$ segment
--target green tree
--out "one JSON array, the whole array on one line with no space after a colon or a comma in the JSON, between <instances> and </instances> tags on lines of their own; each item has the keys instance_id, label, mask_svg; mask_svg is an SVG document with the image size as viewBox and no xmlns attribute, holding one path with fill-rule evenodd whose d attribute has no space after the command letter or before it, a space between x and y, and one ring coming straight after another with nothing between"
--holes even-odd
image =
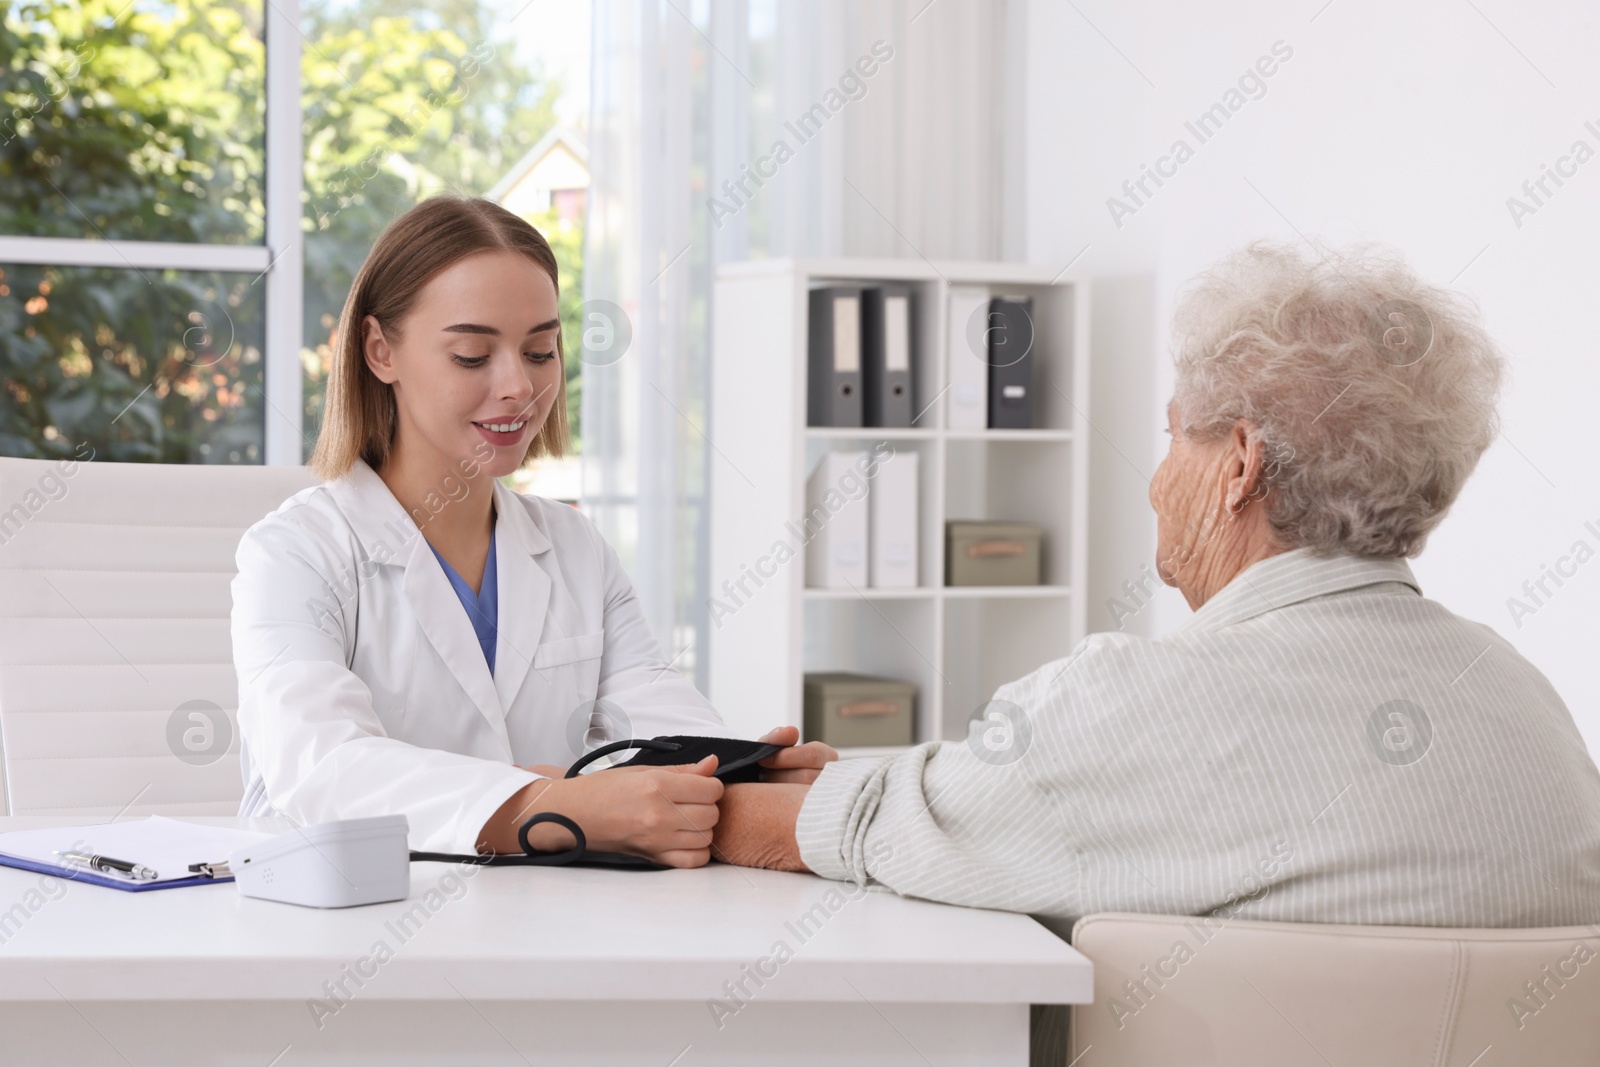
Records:
<instances>
[{"instance_id":1,"label":"green tree","mask_svg":"<svg viewBox=\"0 0 1600 1067\"><path fill-rule=\"evenodd\" d=\"M242 244L261 240L264 219L260 158L263 122L258 74L263 60L259 7L246 3L173 1L164 14L131 8L113 23L109 0L88 0L76 5L0 0L0 179L7 193L0 205L0 232L24 235ZM246 279L232 274L145 269L2 266L0 272L0 451L14 456L66 456L86 442L98 458L176 462L260 462L262 305Z\"/></svg>"}]
</instances>

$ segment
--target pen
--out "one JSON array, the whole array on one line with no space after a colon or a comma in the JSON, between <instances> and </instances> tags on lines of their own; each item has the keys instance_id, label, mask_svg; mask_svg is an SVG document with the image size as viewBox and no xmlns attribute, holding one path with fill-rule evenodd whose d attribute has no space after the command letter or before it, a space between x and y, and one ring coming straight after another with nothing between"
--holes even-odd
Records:
<instances>
[{"instance_id":1,"label":"pen","mask_svg":"<svg viewBox=\"0 0 1600 1067\"><path fill-rule=\"evenodd\" d=\"M69 850L56 850L55 854L68 862L82 865L101 872L117 872L138 880L151 880L158 878L158 873L151 868L138 864L86 852Z\"/></svg>"}]
</instances>

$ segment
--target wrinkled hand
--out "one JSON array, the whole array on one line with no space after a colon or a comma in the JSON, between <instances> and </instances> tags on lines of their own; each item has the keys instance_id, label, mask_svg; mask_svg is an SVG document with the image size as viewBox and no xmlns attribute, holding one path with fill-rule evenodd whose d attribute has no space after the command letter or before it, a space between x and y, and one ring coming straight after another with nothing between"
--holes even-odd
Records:
<instances>
[{"instance_id":1,"label":"wrinkled hand","mask_svg":"<svg viewBox=\"0 0 1600 1067\"><path fill-rule=\"evenodd\" d=\"M523 821L536 812L555 812L571 818L583 830L589 850L635 854L672 867L698 867L708 862L724 786L715 776L717 757L709 756L697 764L660 767L617 767L568 779L560 777L532 782L507 800L484 827L478 846L499 853L518 853L517 832ZM529 845L542 851L567 849L574 843L571 833L557 824L541 823L530 830ZM529 768L544 773L544 767Z\"/></svg>"},{"instance_id":2,"label":"wrinkled hand","mask_svg":"<svg viewBox=\"0 0 1600 1067\"><path fill-rule=\"evenodd\" d=\"M720 861L736 865L790 871L809 871L801 858L795 835L796 821L810 786L802 784L743 783L726 786L720 806L722 813L715 826L712 854Z\"/></svg>"},{"instance_id":3,"label":"wrinkled hand","mask_svg":"<svg viewBox=\"0 0 1600 1067\"><path fill-rule=\"evenodd\" d=\"M763 768L762 781L770 783L809 784L817 778L828 763L840 759L835 749L821 742L798 743L800 730L793 726L779 726L760 738L761 742L785 746L782 750L759 762L759 766Z\"/></svg>"}]
</instances>

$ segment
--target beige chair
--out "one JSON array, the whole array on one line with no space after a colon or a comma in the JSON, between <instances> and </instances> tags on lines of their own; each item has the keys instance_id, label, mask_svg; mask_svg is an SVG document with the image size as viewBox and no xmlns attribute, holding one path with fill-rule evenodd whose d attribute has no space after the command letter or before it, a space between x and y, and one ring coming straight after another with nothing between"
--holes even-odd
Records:
<instances>
[{"instance_id":1,"label":"beige chair","mask_svg":"<svg viewBox=\"0 0 1600 1067\"><path fill-rule=\"evenodd\" d=\"M1095 964L1095 1002L1072 1008L1068 1046L1049 1055L1056 1067L1254 1067L1595 1067L1600 1064L1600 926L1544 929L1467 929L1323 925L1109 913L1086 917L1073 928L1072 943Z\"/></svg>"},{"instance_id":2,"label":"beige chair","mask_svg":"<svg viewBox=\"0 0 1600 1067\"><path fill-rule=\"evenodd\" d=\"M232 663L229 620L235 548L244 530L315 479L305 468L46 461L0 458L0 758L0 814L234 814L242 792L236 723L237 685Z\"/></svg>"}]
</instances>

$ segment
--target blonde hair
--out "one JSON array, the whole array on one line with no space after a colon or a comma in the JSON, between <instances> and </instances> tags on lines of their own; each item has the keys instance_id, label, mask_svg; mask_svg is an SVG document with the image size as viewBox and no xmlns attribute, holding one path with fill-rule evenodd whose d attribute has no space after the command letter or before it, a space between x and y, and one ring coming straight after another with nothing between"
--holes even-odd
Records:
<instances>
[{"instance_id":1,"label":"blonde hair","mask_svg":"<svg viewBox=\"0 0 1600 1067\"><path fill-rule=\"evenodd\" d=\"M1240 417L1251 421L1269 459L1265 473L1268 522L1281 544L1331 554L1397 558L1417 555L1497 433L1496 403L1504 362L1471 303L1441 287L1424 283L1392 253L1371 246L1308 256L1297 246L1257 242L1229 256L1193 281L1175 315L1176 401L1184 435L1204 441L1226 433Z\"/></svg>"},{"instance_id":2,"label":"blonde hair","mask_svg":"<svg viewBox=\"0 0 1600 1067\"><path fill-rule=\"evenodd\" d=\"M445 195L427 199L393 220L380 236L354 279L341 315L328 378L325 415L309 466L320 478L331 481L344 475L359 457L377 471L388 459L398 424L393 388L374 375L364 359L363 324L366 315L374 316L388 339L399 339L401 323L414 306L423 287L439 273L465 257L483 251L509 251L523 254L548 274L559 298L559 277L555 256L546 240L531 224L490 200ZM522 464L537 456L562 456L571 448L566 408L564 344L558 328L555 349L562 372L558 395L544 424L530 442Z\"/></svg>"}]
</instances>

